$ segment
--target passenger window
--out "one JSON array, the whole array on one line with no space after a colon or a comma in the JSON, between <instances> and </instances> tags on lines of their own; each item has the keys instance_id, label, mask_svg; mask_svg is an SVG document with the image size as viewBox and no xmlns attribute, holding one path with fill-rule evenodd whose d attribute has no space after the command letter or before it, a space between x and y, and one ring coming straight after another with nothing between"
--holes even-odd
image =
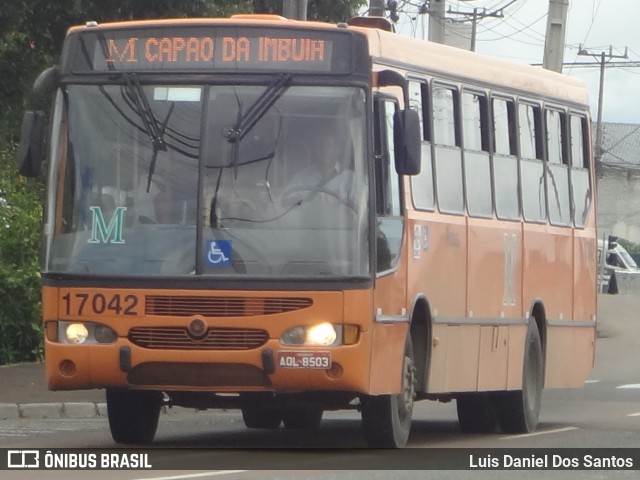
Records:
<instances>
[{"instance_id":1,"label":"passenger window","mask_svg":"<svg viewBox=\"0 0 640 480\"><path fill-rule=\"evenodd\" d=\"M419 113L422 136L422 140L426 141L430 141L429 126L428 92L426 83L415 81L409 81L409 107Z\"/></svg>"},{"instance_id":2,"label":"passenger window","mask_svg":"<svg viewBox=\"0 0 640 480\"><path fill-rule=\"evenodd\" d=\"M570 121L571 163L571 189L574 221L575 227L584 227L589 209L590 211L592 193L590 186L590 177L589 168L590 152L588 138L588 125L586 117L571 115Z\"/></svg>"},{"instance_id":3,"label":"passenger window","mask_svg":"<svg viewBox=\"0 0 640 480\"><path fill-rule=\"evenodd\" d=\"M486 97L475 93L464 92L462 96L462 117L464 146L465 150L482 151L489 151L485 136L485 123L483 120L484 113L486 110Z\"/></svg>"},{"instance_id":4,"label":"passenger window","mask_svg":"<svg viewBox=\"0 0 640 480\"><path fill-rule=\"evenodd\" d=\"M456 132L456 118L455 93L452 89L439 86L433 88L433 111L434 133L434 143L439 145L450 146L457 146L459 142L457 141Z\"/></svg>"},{"instance_id":5,"label":"passenger window","mask_svg":"<svg viewBox=\"0 0 640 480\"><path fill-rule=\"evenodd\" d=\"M586 122L586 119L572 114L570 122L570 126L571 130L570 134L571 148L571 158L572 156L571 165L575 168L588 168L588 157L585 156L585 147L586 136L583 130L583 122Z\"/></svg>"},{"instance_id":6,"label":"passenger window","mask_svg":"<svg viewBox=\"0 0 640 480\"><path fill-rule=\"evenodd\" d=\"M514 107L512 102L504 99L494 98L492 103L494 134L494 149L495 153L503 155L517 155L515 136L515 128Z\"/></svg>"},{"instance_id":7,"label":"passenger window","mask_svg":"<svg viewBox=\"0 0 640 480\"><path fill-rule=\"evenodd\" d=\"M557 164L569 164L564 157L563 146L563 126L562 122L563 116L560 112L553 110L547 110L546 113L547 135L547 140L548 154L547 158L550 163Z\"/></svg>"},{"instance_id":8,"label":"passenger window","mask_svg":"<svg viewBox=\"0 0 640 480\"><path fill-rule=\"evenodd\" d=\"M411 177L412 200L417 209L426 210L435 210L435 204L433 180L433 171L430 138L430 111L428 105L428 87L426 83L415 81L409 81L409 87L410 107L419 113L421 123L422 139L422 145L421 154L422 160L420 173Z\"/></svg>"},{"instance_id":9,"label":"passenger window","mask_svg":"<svg viewBox=\"0 0 640 480\"><path fill-rule=\"evenodd\" d=\"M566 129L564 125L565 114L556 110L548 109L545 113L547 133L547 168L546 172L547 194L547 200L549 219L552 224L564 226L571 224L571 201L569 185L569 170L564 148L566 144Z\"/></svg>"},{"instance_id":10,"label":"passenger window","mask_svg":"<svg viewBox=\"0 0 640 480\"><path fill-rule=\"evenodd\" d=\"M465 186L466 190L467 208L468 213L472 216L490 218L493 214L492 186L490 156L488 152L488 143L485 139L486 123L486 98L482 95L465 91L462 96L462 118L464 145Z\"/></svg>"},{"instance_id":11,"label":"passenger window","mask_svg":"<svg viewBox=\"0 0 640 480\"><path fill-rule=\"evenodd\" d=\"M531 105L524 104L520 104L518 110L520 150L520 157L526 159L542 159L542 152L538 145L539 135L538 136L539 126L539 109Z\"/></svg>"}]
</instances>

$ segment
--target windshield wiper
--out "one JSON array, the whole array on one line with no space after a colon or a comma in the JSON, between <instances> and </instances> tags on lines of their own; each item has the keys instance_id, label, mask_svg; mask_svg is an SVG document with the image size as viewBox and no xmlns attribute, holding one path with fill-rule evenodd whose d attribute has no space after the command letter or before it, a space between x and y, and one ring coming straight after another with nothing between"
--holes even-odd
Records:
<instances>
[{"instance_id":1,"label":"windshield wiper","mask_svg":"<svg viewBox=\"0 0 640 480\"><path fill-rule=\"evenodd\" d=\"M233 144L231 150L231 158L230 165L232 165L234 170L234 178L237 178L238 152L240 143L256 124L285 92L288 88L292 75L282 73L275 80L271 82L259 96L243 115L241 102L238 106L238 112L236 123L225 132L225 137L228 142ZM211 227L215 227L219 226L219 219L216 212L218 193L221 183L221 179L223 172L223 167L221 167L211 203L210 216L210 223Z\"/></svg>"},{"instance_id":2,"label":"windshield wiper","mask_svg":"<svg viewBox=\"0 0 640 480\"><path fill-rule=\"evenodd\" d=\"M273 105L285 92L291 79L291 74L285 74L281 74L272 82L243 114L241 105L239 105L238 116L235 125L225 132L225 137L228 142L233 144L231 151L231 164L234 168L234 177L237 177L237 160L239 144L244 138Z\"/></svg>"},{"instance_id":3,"label":"windshield wiper","mask_svg":"<svg viewBox=\"0 0 640 480\"><path fill-rule=\"evenodd\" d=\"M164 134L170 117L176 103L172 103L164 121L160 125L155 117L152 110L147 97L136 75L132 73L123 73L129 95L134 104L136 111L143 123L145 130L151 141L153 149L153 154L149 168L146 192L149 193L151 182L155 167L159 151L167 151L167 145L164 139Z\"/></svg>"}]
</instances>

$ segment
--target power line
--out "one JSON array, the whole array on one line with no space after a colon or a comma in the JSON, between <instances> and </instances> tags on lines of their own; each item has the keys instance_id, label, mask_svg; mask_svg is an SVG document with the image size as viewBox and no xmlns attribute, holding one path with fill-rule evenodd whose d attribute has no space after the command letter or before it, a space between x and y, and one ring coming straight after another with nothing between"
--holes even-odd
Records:
<instances>
[{"instance_id":1,"label":"power line","mask_svg":"<svg viewBox=\"0 0 640 480\"><path fill-rule=\"evenodd\" d=\"M598 103L597 124L596 135L595 158L596 164L600 163L602 155L602 123L604 88L604 80L606 61L606 57L610 60L614 58L619 58L628 59L627 50L626 48L624 56L613 54L613 48L610 46L608 55L604 51L600 53L600 77ZM578 52L578 56L591 56L598 59L598 55L581 47Z\"/></svg>"}]
</instances>

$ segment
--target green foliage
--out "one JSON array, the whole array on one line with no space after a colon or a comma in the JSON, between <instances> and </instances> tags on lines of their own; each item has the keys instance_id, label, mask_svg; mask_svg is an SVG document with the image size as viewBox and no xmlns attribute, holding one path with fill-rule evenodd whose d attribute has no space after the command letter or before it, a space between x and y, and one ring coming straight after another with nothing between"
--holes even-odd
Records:
<instances>
[{"instance_id":1,"label":"green foliage","mask_svg":"<svg viewBox=\"0 0 640 480\"><path fill-rule=\"evenodd\" d=\"M0 295L3 300L0 304L0 364L38 360L42 358L41 293L39 269L39 258L42 217L41 200L42 190L39 185L18 175L15 165L15 145L0 145Z\"/></svg>"},{"instance_id":2,"label":"green foliage","mask_svg":"<svg viewBox=\"0 0 640 480\"><path fill-rule=\"evenodd\" d=\"M307 9L307 16L309 20L317 20L337 23L346 21L355 16L359 8L368 2L361 0L308 0ZM252 2L255 13L269 13L282 15L283 9L283 0L255 0Z\"/></svg>"}]
</instances>

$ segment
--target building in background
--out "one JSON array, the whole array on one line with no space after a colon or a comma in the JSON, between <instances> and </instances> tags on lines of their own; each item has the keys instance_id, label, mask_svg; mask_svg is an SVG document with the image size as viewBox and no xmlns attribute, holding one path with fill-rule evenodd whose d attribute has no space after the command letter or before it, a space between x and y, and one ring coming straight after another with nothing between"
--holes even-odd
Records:
<instances>
[{"instance_id":1,"label":"building in background","mask_svg":"<svg viewBox=\"0 0 640 480\"><path fill-rule=\"evenodd\" d=\"M601 234L612 234L636 243L640 243L640 124L603 123L603 152L600 164L596 166L598 182L597 188L598 226Z\"/></svg>"}]
</instances>

